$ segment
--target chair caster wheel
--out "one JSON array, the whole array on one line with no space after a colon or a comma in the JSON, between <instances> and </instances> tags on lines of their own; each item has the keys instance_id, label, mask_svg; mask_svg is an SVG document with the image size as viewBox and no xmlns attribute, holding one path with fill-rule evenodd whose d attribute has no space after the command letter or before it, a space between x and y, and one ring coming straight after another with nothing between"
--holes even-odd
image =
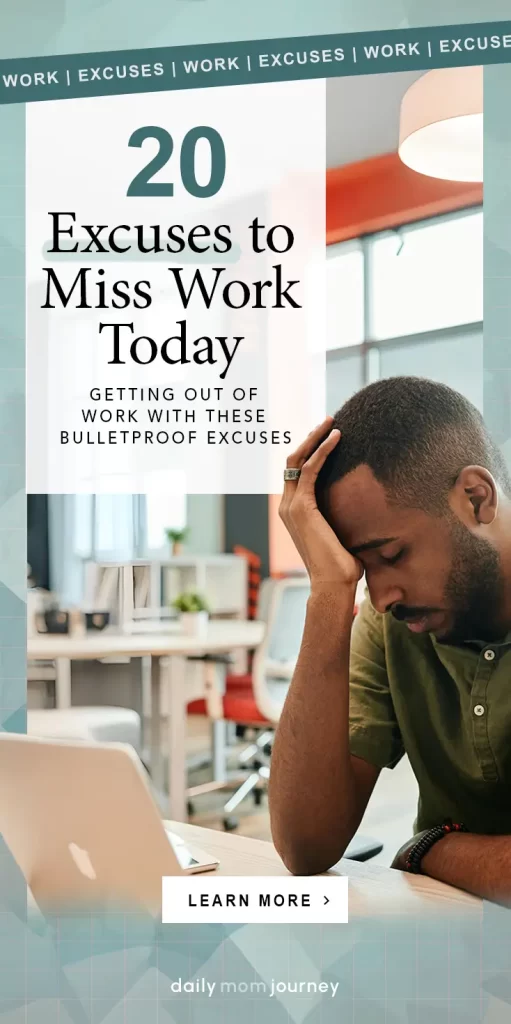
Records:
<instances>
[{"instance_id":1,"label":"chair caster wheel","mask_svg":"<svg viewBox=\"0 0 511 1024\"><path fill-rule=\"evenodd\" d=\"M263 790L257 788L253 790L254 802L256 806L261 806L263 802Z\"/></svg>"},{"instance_id":2,"label":"chair caster wheel","mask_svg":"<svg viewBox=\"0 0 511 1024\"><path fill-rule=\"evenodd\" d=\"M190 801L188 801L187 804L187 813L189 817L193 817L195 812L194 804Z\"/></svg>"},{"instance_id":3,"label":"chair caster wheel","mask_svg":"<svg viewBox=\"0 0 511 1024\"><path fill-rule=\"evenodd\" d=\"M238 827L238 820L234 818L230 817L223 818L223 827L224 831L228 832L233 831Z\"/></svg>"}]
</instances>

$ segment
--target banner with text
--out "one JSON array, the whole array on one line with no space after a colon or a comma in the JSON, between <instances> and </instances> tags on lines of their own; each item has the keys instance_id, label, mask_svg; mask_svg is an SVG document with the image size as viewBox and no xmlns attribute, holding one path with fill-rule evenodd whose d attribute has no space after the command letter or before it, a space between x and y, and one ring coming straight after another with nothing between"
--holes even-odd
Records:
<instances>
[{"instance_id":1,"label":"banner with text","mask_svg":"<svg viewBox=\"0 0 511 1024\"><path fill-rule=\"evenodd\" d=\"M186 93L176 98L158 94L51 103L27 108L27 491L34 493L272 493L280 489L285 456L325 414L325 82L312 81Z\"/></svg>"}]
</instances>

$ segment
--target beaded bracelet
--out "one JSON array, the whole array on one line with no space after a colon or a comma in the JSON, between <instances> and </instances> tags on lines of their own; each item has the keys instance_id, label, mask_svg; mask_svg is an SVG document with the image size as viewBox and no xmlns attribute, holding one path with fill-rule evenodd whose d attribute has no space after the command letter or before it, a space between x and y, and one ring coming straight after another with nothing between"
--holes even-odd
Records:
<instances>
[{"instance_id":1,"label":"beaded bracelet","mask_svg":"<svg viewBox=\"0 0 511 1024\"><path fill-rule=\"evenodd\" d=\"M427 831L417 842L410 851L405 866L407 871L413 873L420 873L422 860L436 842L451 832L466 832L468 831L464 825L460 823L453 823L449 818L441 825L435 826Z\"/></svg>"}]
</instances>

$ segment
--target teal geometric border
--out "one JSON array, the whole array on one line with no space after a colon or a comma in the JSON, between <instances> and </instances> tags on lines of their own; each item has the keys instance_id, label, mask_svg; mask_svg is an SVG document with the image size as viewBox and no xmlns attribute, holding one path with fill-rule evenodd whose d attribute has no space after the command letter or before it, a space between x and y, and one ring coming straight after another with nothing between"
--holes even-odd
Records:
<instances>
[{"instance_id":1,"label":"teal geometric border","mask_svg":"<svg viewBox=\"0 0 511 1024\"><path fill-rule=\"evenodd\" d=\"M510 1018L511 980L509 969L510 912L486 905L482 927L457 931L445 917L426 925L423 920L392 928L374 921L348 928L164 928L153 934L151 928L122 917L112 921L80 919L31 926L26 921L23 886L5 848L0 844L0 1016L9 1024L101 1024L253 1024L263 1018L266 1024L333 1024L341 1019L356 1024L427 1024L432 1020L453 1024L507 1024ZM262 37L271 34L347 31L480 19L481 1L375 0L358 5L318 0L312 5L260 0L257 5L222 0L205 2L180 0L90 0L86 16L82 0L22 0L2 13L1 54L6 57L122 47L194 43L199 20L202 40ZM0 113L0 435L3 442L0 459L0 728L18 731L26 729L26 622L25 618L26 550L24 383L24 189L25 107L1 106ZM485 69L485 311L484 340L485 416L511 460L511 303L509 299L511 271L511 68L500 66ZM241 999L229 1004L173 998L168 985L175 976L250 979L272 976L304 976L315 968L322 980L340 981L342 997L313 1006ZM508 0L487 3L485 17L507 17Z\"/></svg>"},{"instance_id":2,"label":"teal geometric border","mask_svg":"<svg viewBox=\"0 0 511 1024\"><path fill-rule=\"evenodd\" d=\"M241 39L259 39L368 31L374 32L412 27L473 23L481 21L482 16L489 21L505 20L510 14L508 0L416 0L316 0L258 0L254 3L244 0L14 0L2 4L2 21L0 37L0 58L37 57L47 54L66 54L147 47L193 45L199 43L221 43Z\"/></svg>"},{"instance_id":3,"label":"teal geometric border","mask_svg":"<svg viewBox=\"0 0 511 1024\"><path fill-rule=\"evenodd\" d=\"M511 98L511 70L507 65L484 69L484 351L484 407L485 419L511 466L511 191L511 122L508 111Z\"/></svg>"},{"instance_id":4,"label":"teal geometric border","mask_svg":"<svg viewBox=\"0 0 511 1024\"><path fill-rule=\"evenodd\" d=\"M25 466L25 219L24 157L25 151L25 107L15 108L0 107L1 144L0 149L0 520L0 729L22 732L26 730L26 521Z\"/></svg>"}]
</instances>

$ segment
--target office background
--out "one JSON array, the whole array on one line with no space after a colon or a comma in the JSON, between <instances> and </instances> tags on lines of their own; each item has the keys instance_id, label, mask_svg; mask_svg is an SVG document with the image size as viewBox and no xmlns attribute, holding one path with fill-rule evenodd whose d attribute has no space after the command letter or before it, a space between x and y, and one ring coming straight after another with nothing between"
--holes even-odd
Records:
<instances>
[{"instance_id":1,"label":"office background","mask_svg":"<svg viewBox=\"0 0 511 1024\"><path fill-rule=\"evenodd\" d=\"M402 374L430 377L458 390L483 411L483 208L475 207L327 247L327 276L329 323L326 367L328 412L333 413L357 390L374 380ZM166 547L165 529L189 527L188 552L195 554L212 554L232 550L237 543L257 552L263 560L263 573L282 568L278 561L270 565L268 503L266 496L181 496L163 499L159 496L90 495L28 496L28 558L36 581L55 590L67 603L80 600L82 560L108 561L162 556Z\"/></svg>"},{"instance_id":2,"label":"office background","mask_svg":"<svg viewBox=\"0 0 511 1024\"><path fill-rule=\"evenodd\" d=\"M482 411L485 379L483 364L483 235L482 187L425 178L404 168L397 155L399 112L402 95L418 75L408 73L333 80L327 83L327 294L326 383L328 412L334 413L352 393L372 381L399 374L426 376L458 389ZM34 582L52 590L63 605L81 604L85 563L169 558L166 530L188 528L185 551L189 557L222 555L240 546L259 556L261 579L301 570L300 559L278 517L279 495L179 496L164 499L157 496L30 495L28 557ZM384 839L386 860L411 829L417 787L405 760L394 773L384 773L371 804L367 828ZM85 663L73 667L73 693L78 703L114 701L122 694L126 673L122 665L95 665L93 674ZM265 810L255 819L250 806L240 830L267 839L268 825ZM190 720L189 754L209 745L207 732L193 716ZM220 803L206 806L207 823L218 826Z\"/></svg>"}]
</instances>

